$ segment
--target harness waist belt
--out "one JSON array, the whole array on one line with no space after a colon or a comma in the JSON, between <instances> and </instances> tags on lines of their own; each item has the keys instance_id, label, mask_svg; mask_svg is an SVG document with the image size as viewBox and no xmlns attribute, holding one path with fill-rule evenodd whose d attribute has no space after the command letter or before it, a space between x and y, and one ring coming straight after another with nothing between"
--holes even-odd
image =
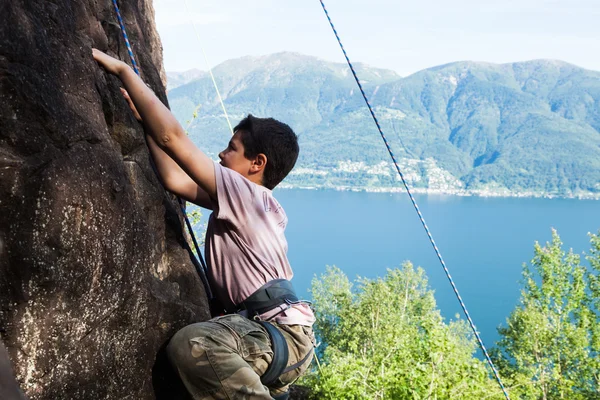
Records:
<instances>
[{"instance_id":1,"label":"harness waist belt","mask_svg":"<svg viewBox=\"0 0 600 400\"><path fill-rule=\"evenodd\" d=\"M265 284L237 306L236 313L246 309L249 318L253 318L274 309L283 304L291 305L300 302L290 281L285 279L276 279Z\"/></svg>"}]
</instances>

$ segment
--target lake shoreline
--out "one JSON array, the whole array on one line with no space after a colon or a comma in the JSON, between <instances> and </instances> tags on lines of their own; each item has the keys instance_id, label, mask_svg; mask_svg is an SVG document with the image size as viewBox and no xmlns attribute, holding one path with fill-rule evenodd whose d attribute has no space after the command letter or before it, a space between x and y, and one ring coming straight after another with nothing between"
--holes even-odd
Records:
<instances>
[{"instance_id":1,"label":"lake shoreline","mask_svg":"<svg viewBox=\"0 0 600 400\"><path fill-rule=\"evenodd\" d=\"M443 195L465 197L500 198L534 198L557 199L590 200L600 200L600 193L596 194L592 193L584 193L566 196L541 192L515 192L504 189L500 190L481 189L473 190L449 189L411 188L412 194ZM281 183L277 188L288 190L324 190L373 193L406 193L405 187L383 187L379 188L369 187L345 186L332 186L296 185Z\"/></svg>"}]
</instances>

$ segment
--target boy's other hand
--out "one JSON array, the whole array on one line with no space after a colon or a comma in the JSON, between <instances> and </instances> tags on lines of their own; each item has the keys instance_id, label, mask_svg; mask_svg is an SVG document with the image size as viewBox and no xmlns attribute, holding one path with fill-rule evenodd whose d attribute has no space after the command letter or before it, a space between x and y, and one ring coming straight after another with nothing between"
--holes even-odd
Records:
<instances>
[{"instance_id":1,"label":"boy's other hand","mask_svg":"<svg viewBox=\"0 0 600 400\"><path fill-rule=\"evenodd\" d=\"M142 119L128 93L124 88L120 88L121 92L123 96L127 102L134 116L139 122L143 122Z\"/></svg>"},{"instance_id":2,"label":"boy's other hand","mask_svg":"<svg viewBox=\"0 0 600 400\"><path fill-rule=\"evenodd\" d=\"M129 67L123 62L108 55L99 50L93 48L93 58L108 72L114 75L120 75L122 71Z\"/></svg>"}]
</instances>

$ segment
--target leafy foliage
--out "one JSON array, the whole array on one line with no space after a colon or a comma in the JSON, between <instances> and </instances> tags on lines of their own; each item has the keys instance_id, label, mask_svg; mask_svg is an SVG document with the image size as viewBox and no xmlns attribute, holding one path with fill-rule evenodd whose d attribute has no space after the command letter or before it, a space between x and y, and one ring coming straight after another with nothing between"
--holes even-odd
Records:
<instances>
[{"instance_id":1,"label":"leafy foliage","mask_svg":"<svg viewBox=\"0 0 600 400\"><path fill-rule=\"evenodd\" d=\"M436 306L432 291L428 287L427 279L422 269L415 269L407 262L402 269L389 270L385 278L376 280L359 279L355 290L346 276L337 267L329 267L321 278L313 280L312 293L316 310L316 332L322 343L319 349L320 369L304 381L311 388L316 399L501 399L502 395L497 384L490 379L485 364L472 356L476 349L476 343L465 322L460 320L445 324Z\"/></svg>"},{"instance_id":2,"label":"leafy foliage","mask_svg":"<svg viewBox=\"0 0 600 400\"><path fill-rule=\"evenodd\" d=\"M502 336L495 356L502 372L512 383L513 393L523 399L600 399L600 343L598 339L600 319L600 294L598 280L600 269L600 241L597 235L591 235L592 251L588 258L591 268L582 265L578 255L563 250L561 241L557 233L553 230L552 241L545 246L535 245L535 255L530 266L524 266L524 286L521 296L521 303L508 318L508 326L498 330Z\"/></svg>"}]
</instances>

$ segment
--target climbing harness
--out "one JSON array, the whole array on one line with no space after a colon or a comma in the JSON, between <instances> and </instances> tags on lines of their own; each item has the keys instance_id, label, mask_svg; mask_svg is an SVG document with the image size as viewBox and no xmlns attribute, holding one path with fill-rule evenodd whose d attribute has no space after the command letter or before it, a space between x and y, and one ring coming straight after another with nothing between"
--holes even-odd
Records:
<instances>
[{"instance_id":1,"label":"climbing harness","mask_svg":"<svg viewBox=\"0 0 600 400\"><path fill-rule=\"evenodd\" d=\"M282 333L275 326L268 322L262 321L257 322L268 332L271 342L273 353L273 358L269 366L265 372L260 378L264 386L272 386L282 374L286 367L289 357L289 352L286 341Z\"/></svg>"},{"instance_id":2,"label":"climbing harness","mask_svg":"<svg viewBox=\"0 0 600 400\"><path fill-rule=\"evenodd\" d=\"M265 386L277 388L276 381L280 376L301 366L309 359L314 350L309 351L303 359L287 368L289 353L286 340L282 333L273 325L270 322L261 320L261 315L270 311L280 308L276 315L288 309L294 304L305 303L310 303L304 300L299 300L290 281L285 279L277 279L269 282L261 287L242 302L229 312L234 312L251 319L263 326L269 335L273 352L273 359L267 370L261 377L261 381Z\"/></svg>"},{"instance_id":3,"label":"climbing harness","mask_svg":"<svg viewBox=\"0 0 600 400\"><path fill-rule=\"evenodd\" d=\"M260 319L261 314L274 310L279 307L283 307L280 312L286 310L294 304L302 303L306 301L299 300L290 281L285 279L276 279L265 284L236 307L237 313L253 320L261 325L267 332L269 336L273 353L273 358L267 369L260 378L263 385L273 388L279 388L283 386L277 383L279 377L302 366L310 358L314 351L312 349L307 353L303 359L288 367L287 364L289 360L289 352L286 339L278 328L269 322ZM276 400L284 400L288 398L289 393L287 392L275 397Z\"/></svg>"},{"instance_id":4,"label":"climbing harness","mask_svg":"<svg viewBox=\"0 0 600 400\"><path fill-rule=\"evenodd\" d=\"M381 136L392 160L414 207L441 264L448 279L474 334L499 385L507 400L511 400L491 359L483 342L470 316L438 248L419 208L414 198L406 180L399 166L388 142L377 119L363 88L338 34L326 8L323 0L319 0L335 36L366 104Z\"/></svg>"},{"instance_id":5,"label":"climbing harness","mask_svg":"<svg viewBox=\"0 0 600 400\"><path fill-rule=\"evenodd\" d=\"M282 311L291 307L291 305L303 302L299 300L290 281L285 279L275 279L262 286L251 295L229 312L242 314L248 318L255 320L259 320L261 315L280 307Z\"/></svg>"},{"instance_id":6,"label":"climbing harness","mask_svg":"<svg viewBox=\"0 0 600 400\"><path fill-rule=\"evenodd\" d=\"M197 258L196 258L187 241L188 240L184 240L186 249L190 255L195 268L204 286L209 302L212 302L213 296L207 277L207 267L194 234L191 223L187 215L184 202L178 197L177 198L178 202L188 228L189 233L195 247ZM112 0L113 4L114 5L117 17L126 45L135 73L140 77L140 73L128 38L123 20L116 0ZM156 173L156 167L153 161L151 161L152 167Z\"/></svg>"},{"instance_id":7,"label":"climbing harness","mask_svg":"<svg viewBox=\"0 0 600 400\"><path fill-rule=\"evenodd\" d=\"M273 352L273 358L267 369L260 379L263 385L271 388L278 389L284 386L277 382L279 377L304 365L315 351L311 349L301 360L293 364L288 367L287 364L289 360L289 352L285 338L280 330L271 323L263 321L256 321L265 328L269 335ZM286 392L274 397L275 400L286 400L290 393Z\"/></svg>"}]
</instances>

